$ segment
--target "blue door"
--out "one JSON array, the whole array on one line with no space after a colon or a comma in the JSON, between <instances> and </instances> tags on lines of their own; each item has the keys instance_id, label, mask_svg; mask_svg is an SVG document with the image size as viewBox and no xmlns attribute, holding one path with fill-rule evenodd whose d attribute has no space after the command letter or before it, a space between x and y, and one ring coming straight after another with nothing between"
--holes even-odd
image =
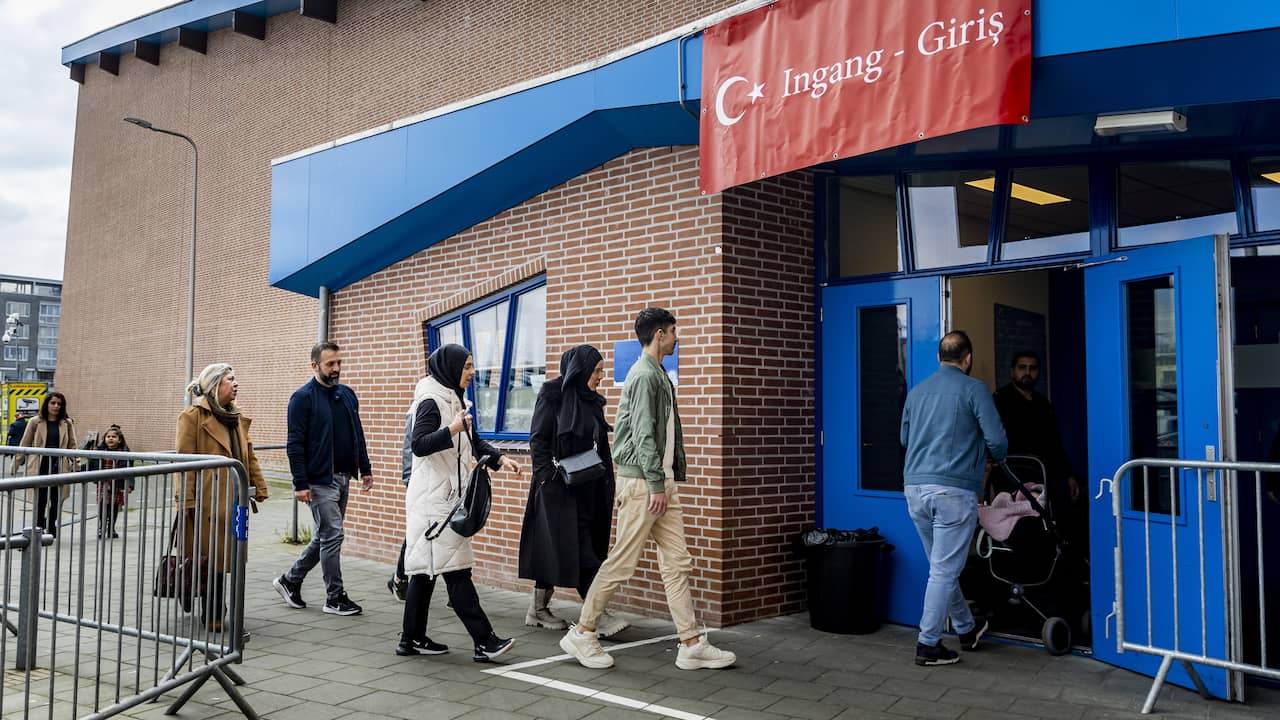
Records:
<instances>
[{"instance_id":1,"label":"blue door","mask_svg":"<svg viewBox=\"0 0 1280 720\"><path fill-rule=\"evenodd\" d=\"M888 621L911 625L918 623L929 568L917 535L908 515L902 489L902 450L899 443L899 424L907 390L937 369L936 349L940 336L941 277L932 277L826 288L821 291L822 322L819 336L821 367L818 515L819 526L846 530L875 527L896 547L892 557L887 603Z\"/></svg>"},{"instance_id":2,"label":"blue door","mask_svg":"<svg viewBox=\"0 0 1280 720\"><path fill-rule=\"evenodd\" d=\"M1112 611L1115 600L1115 554L1117 526L1110 493L1100 493L1100 483L1130 458L1147 457L1201 460L1222 458L1219 428L1219 349L1217 273L1214 237L1208 237L1126 251L1086 269L1085 281L1090 498L1090 523L1093 648L1097 659L1151 676L1158 670L1159 657L1132 651L1118 653ZM1221 493L1206 495L1205 512L1199 514L1195 473L1153 472L1118 485L1123 552L1126 640L1133 642L1200 653L1203 641L1211 656L1223 657L1227 624L1223 565ZM1228 694L1227 672L1202 666L1196 668L1211 693L1224 699ZM1189 676L1176 663L1168 681L1191 688ZM1204 614L1208 621L1201 623L1200 564L1203 560L1206 579ZM1177 588L1174 583L1174 557L1178 566Z\"/></svg>"}]
</instances>

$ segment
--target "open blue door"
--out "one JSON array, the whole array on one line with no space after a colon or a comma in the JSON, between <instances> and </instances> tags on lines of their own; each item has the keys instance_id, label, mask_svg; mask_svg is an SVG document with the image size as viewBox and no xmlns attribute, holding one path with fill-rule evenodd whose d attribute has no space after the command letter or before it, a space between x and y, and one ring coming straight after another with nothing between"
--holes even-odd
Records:
<instances>
[{"instance_id":1,"label":"open blue door","mask_svg":"<svg viewBox=\"0 0 1280 720\"><path fill-rule=\"evenodd\" d=\"M1110 492L1100 492L1101 481L1131 458L1221 459L1220 438L1218 276L1225 254L1209 237L1120 252L1085 270L1089 462L1090 522L1093 649L1097 659L1151 676L1157 673L1159 658L1149 654L1117 650L1116 625L1111 615L1116 598L1115 553L1117 528ZM1198 654L1204 642L1211 656L1223 658L1227 637L1221 492L1209 495L1200 514L1195 474L1161 470L1134 477L1115 489L1119 495L1126 640L1164 648L1179 647ZM1228 698L1228 674L1223 670L1199 665L1196 670L1214 696ZM1190 677L1176 663L1168 681L1192 688ZM1207 581L1203 609L1199 582L1201 561ZM1173 570L1175 559L1178 567L1176 588Z\"/></svg>"},{"instance_id":2,"label":"open blue door","mask_svg":"<svg viewBox=\"0 0 1280 720\"><path fill-rule=\"evenodd\" d=\"M843 530L876 527L897 548L892 556L887 603L888 621L911 625L919 620L929 568L914 526L909 518L902 490L902 449L898 441L901 412L908 389L937 369L936 350L940 336L941 277L924 278L823 288L822 293L822 320L820 332L820 443L818 475L818 525Z\"/></svg>"}]
</instances>

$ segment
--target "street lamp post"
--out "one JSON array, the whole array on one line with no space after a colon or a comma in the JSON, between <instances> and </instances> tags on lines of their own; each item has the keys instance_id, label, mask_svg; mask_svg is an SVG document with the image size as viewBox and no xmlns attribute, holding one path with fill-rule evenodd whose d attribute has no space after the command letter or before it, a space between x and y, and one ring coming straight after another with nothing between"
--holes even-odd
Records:
<instances>
[{"instance_id":1,"label":"street lamp post","mask_svg":"<svg viewBox=\"0 0 1280 720\"><path fill-rule=\"evenodd\" d=\"M196 248L198 181L198 148L191 138L182 133L156 127L149 121L134 117L127 117L122 120L147 130L180 138L189 143L193 151L193 188L191 210L191 235L189 261L188 303L186 345L185 375L182 383L184 387L193 378L193 358L195 294ZM184 392L184 406L189 406L191 401L190 394Z\"/></svg>"}]
</instances>

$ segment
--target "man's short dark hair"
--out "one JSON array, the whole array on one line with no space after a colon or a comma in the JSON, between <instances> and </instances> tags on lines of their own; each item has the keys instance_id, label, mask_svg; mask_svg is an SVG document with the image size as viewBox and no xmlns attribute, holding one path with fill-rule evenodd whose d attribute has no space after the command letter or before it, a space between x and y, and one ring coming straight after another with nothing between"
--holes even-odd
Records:
<instances>
[{"instance_id":1,"label":"man's short dark hair","mask_svg":"<svg viewBox=\"0 0 1280 720\"><path fill-rule=\"evenodd\" d=\"M324 351L332 351L337 352L341 350L336 343L329 341L322 341L315 344L311 351L311 362L318 364Z\"/></svg>"},{"instance_id":2,"label":"man's short dark hair","mask_svg":"<svg viewBox=\"0 0 1280 720\"><path fill-rule=\"evenodd\" d=\"M940 340L938 348L939 361L951 363L962 363L966 355L972 354L972 345L969 336L963 331L956 330L948 333Z\"/></svg>"},{"instance_id":3,"label":"man's short dark hair","mask_svg":"<svg viewBox=\"0 0 1280 720\"><path fill-rule=\"evenodd\" d=\"M672 313L662 308L650 307L640 311L635 322L635 333L642 345L647 346L652 342L657 330L675 325L676 320Z\"/></svg>"},{"instance_id":4,"label":"man's short dark hair","mask_svg":"<svg viewBox=\"0 0 1280 720\"><path fill-rule=\"evenodd\" d=\"M1011 369L1016 368L1020 359L1027 358L1035 361L1038 367L1041 363L1041 360L1036 352L1029 350L1024 350L1016 353L1011 360Z\"/></svg>"}]
</instances>

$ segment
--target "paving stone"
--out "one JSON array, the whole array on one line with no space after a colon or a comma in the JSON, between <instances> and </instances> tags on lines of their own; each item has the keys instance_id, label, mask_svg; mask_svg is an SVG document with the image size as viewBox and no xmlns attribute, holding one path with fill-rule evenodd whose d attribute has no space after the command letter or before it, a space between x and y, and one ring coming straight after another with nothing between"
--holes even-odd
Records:
<instances>
[{"instance_id":1,"label":"paving stone","mask_svg":"<svg viewBox=\"0 0 1280 720\"><path fill-rule=\"evenodd\" d=\"M814 682L802 682L793 680L782 679L771 682L759 689L763 692L780 695L786 697L816 701L820 701L836 689L835 687Z\"/></svg>"},{"instance_id":2,"label":"paving stone","mask_svg":"<svg viewBox=\"0 0 1280 720\"><path fill-rule=\"evenodd\" d=\"M956 688L950 688L942 695L940 702L947 704L952 704L975 708L995 710L1005 710L1013 704L1014 698L1001 692L982 692L975 690L968 690Z\"/></svg>"},{"instance_id":3,"label":"paving stone","mask_svg":"<svg viewBox=\"0 0 1280 720\"><path fill-rule=\"evenodd\" d=\"M791 718L802 718L806 720L829 720L844 710L843 706L827 704L794 698L785 698L765 709L768 711L786 715Z\"/></svg>"},{"instance_id":4,"label":"paving stone","mask_svg":"<svg viewBox=\"0 0 1280 720\"><path fill-rule=\"evenodd\" d=\"M1017 698L1010 708L1010 712L1016 715L1031 715L1052 720L1079 720L1083 716L1088 707L1057 701L1044 701L1021 698Z\"/></svg>"},{"instance_id":5,"label":"paving stone","mask_svg":"<svg viewBox=\"0 0 1280 720\"><path fill-rule=\"evenodd\" d=\"M899 678L888 678L875 690L881 694L896 695L904 697L930 701L937 701L946 692L946 688L938 686L931 682L920 682L910 681Z\"/></svg>"},{"instance_id":6,"label":"paving stone","mask_svg":"<svg viewBox=\"0 0 1280 720\"><path fill-rule=\"evenodd\" d=\"M729 706L760 710L765 709L778 702L781 698L777 695L735 688L723 688L705 697L708 701L722 703Z\"/></svg>"},{"instance_id":7,"label":"paving stone","mask_svg":"<svg viewBox=\"0 0 1280 720\"><path fill-rule=\"evenodd\" d=\"M536 699L530 704L521 709L521 714L527 717L543 718L547 720L578 720L598 710L599 705L562 697L543 697Z\"/></svg>"},{"instance_id":8,"label":"paving stone","mask_svg":"<svg viewBox=\"0 0 1280 720\"><path fill-rule=\"evenodd\" d=\"M889 713L933 720L956 720L967 708L959 706L912 698L902 698L887 709ZM1022 719L1022 714L1014 716Z\"/></svg>"}]
</instances>

